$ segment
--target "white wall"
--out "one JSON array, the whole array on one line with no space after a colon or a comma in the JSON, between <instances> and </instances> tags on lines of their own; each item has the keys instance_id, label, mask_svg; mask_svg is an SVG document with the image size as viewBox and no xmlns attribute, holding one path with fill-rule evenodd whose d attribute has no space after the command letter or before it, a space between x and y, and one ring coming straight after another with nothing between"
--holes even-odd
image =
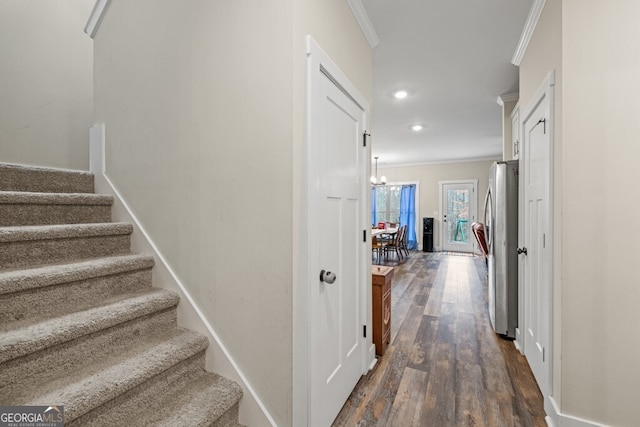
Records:
<instances>
[{"instance_id":1,"label":"white wall","mask_svg":"<svg viewBox=\"0 0 640 427\"><path fill-rule=\"evenodd\" d=\"M502 108L502 126L503 148L503 153L502 160L513 160L513 140L512 136L513 132L512 125L512 120L511 115L518 101L516 100L514 101L504 102Z\"/></svg>"},{"instance_id":2,"label":"white wall","mask_svg":"<svg viewBox=\"0 0 640 427\"><path fill-rule=\"evenodd\" d=\"M345 1L337 0L276 0L271 2L206 0L141 0L134 2L112 2L95 39L95 121L106 123L107 176L114 182L212 324L279 426L292 426L292 359L294 268L299 217L301 166L301 145L304 140L306 61L304 35L311 34L370 99L371 55ZM363 47L368 53L352 54Z\"/></svg>"},{"instance_id":3,"label":"white wall","mask_svg":"<svg viewBox=\"0 0 640 427\"><path fill-rule=\"evenodd\" d=\"M626 426L637 425L640 415L635 389L640 381L640 344L634 326L640 323L640 313L637 308L640 294L635 266L636 261L634 235L627 232L628 213L635 217L640 208L634 185L640 176L637 166L640 150L637 137L640 132L640 123L637 118L640 107L640 57L634 54L640 35L637 19L640 14L640 3L622 0L604 2L576 0L548 0L520 69L521 108L528 101L549 70L556 70L556 113L554 167L555 238L554 281L554 382L553 395L564 415L607 425Z\"/></svg>"},{"instance_id":4,"label":"white wall","mask_svg":"<svg viewBox=\"0 0 640 427\"><path fill-rule=\"evenodd\" d=\"M640 418L636 385L640 383L640 341L638 333L640 322L640 280L637 273L636 217L640 209L637 186L640 176L638 161L640 157L640 57L637 53L640 39L640 2L625 0L596 1L565 0L562 7L564 91L563 178L562 319L562 411L613 426L638 425Z\"/></svg>"},{"instance_id":5,"label":"white wall","mask_svg":"<svg viewBox=\"0 0 640 427\"><path fill-rule=\"evenodd\" d=\"M0 4L0 77L0 161L6 162L88 170L88 130L91 125L93 94L93 43L83 30L93 6L93 0L67 0L60 2L45 0L3 0Z\"/></svg>"},{"instance_id":6,"label":"white wall","mask_svg":"<svg viewBox=\"0 0 640 427\"><path fill-rule=\"evenodd\" d=\"M494 161L475 161L469 162L436 164L412 166L392 167L379 168L379 175L385 175L388 182L420 181L420 200L417 215L417 221L422 224L422 217L434 217L434 247L441 247L440 237L441 225L441 218L439 192L439 181L456 180L467 180L479 179L477 198L478 214L480 219L482 214L481 210L483 206L484 198L487 190L490 166ZM422 232L422 225L420 225L420 235Z\"/></svg>"},{"instance_id":7,"label":"white wall","mask_svg":"<svg viewBox=\"0 0 640 427\"><path fill-rule=\"evenodd\" d=\"M106 123L107 141L106 151L107 173L118 187L160 249L190 291L278 423L288 425L291 382L291 273L292 209L291 180L292 168L291 7L288 0L265 3L212 1L149 0L132 2L112 2L95 39L96 121Z\"/></svg>"},{"instance_id":8,"label":"white wall","mask_svg":"<svg viewBox=\"0 0 640 427\"><path fill-rule=\"evenodd\" d=\"M554 146L553 198L554 206L554 217L553 221L554 233L554 263L553 296L554 300L553 315L553 346L555 350L553 355L554 365L552 394L558 404L562 405L562 390L561 373L563 365L561 360L563 331L562 326L562 252L562 246L564 241L562 216L563 206L562 195L565 190L562 185L563 179L563 96L562 31L562 0L546 0L545 6L520 66L520 115L521 121L528 105L550 71L555 71L555 78L554 97L555 101Z\"/></svg>"}]
</instances>

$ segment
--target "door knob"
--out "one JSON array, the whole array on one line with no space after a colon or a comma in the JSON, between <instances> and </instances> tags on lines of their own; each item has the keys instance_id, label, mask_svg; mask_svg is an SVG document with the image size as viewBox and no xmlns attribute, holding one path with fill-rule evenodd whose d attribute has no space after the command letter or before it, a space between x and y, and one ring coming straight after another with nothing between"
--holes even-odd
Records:
<instances>
[{"instance_id":1,"label":"door knob","mask_svg":"<svg viewBox=\"0 0 640 427\"><path fill-rule=\"evenodd\" d=\"M333 284L335 281L337 277L335 273L329 271L321 270L320 275L320 281L329 284Z\"/></svg>"},{"instance_id":2,"label":"door knob","mask_svg":"<svg viewBox=\"0 0 640 427\"><path fill-rule=\"evenodd\" d=\"M518 255L523 254L527 255L527 248L525 247L523 248L517 248L517 251Z\"/></svg>"}]
</instances>

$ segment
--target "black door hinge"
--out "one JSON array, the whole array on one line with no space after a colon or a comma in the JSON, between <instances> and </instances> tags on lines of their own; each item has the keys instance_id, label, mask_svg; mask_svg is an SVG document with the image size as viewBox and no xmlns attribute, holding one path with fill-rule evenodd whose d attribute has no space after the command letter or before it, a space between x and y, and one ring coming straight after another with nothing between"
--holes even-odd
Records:
<instances>
[{"instance_id":1,"label":"black door hinge","mask_svg":"<svg viewBox=\"0 0 640 427\"><path fill-rule=\"evenodd\" d=\"M366 325L363 325L363 335L365 339L367 336L367 329Z\"/></svg>"},{"instance_id":2,"label":"black door hinge","mask_svg":"<svg viewBox=\"0 0 640 427\"><path fill-rule=\"evenodd\" d=\"M363 230L363 242L365 242L366 244L367 240L367 230Z\"/></svg>"},{"instance_id":3,"label":"black door hinge","mask_svg":"<svg viewBox=\"0 0 640 427\"><path fill-rule=\"evenodd\" d=\"M372 135L370 135L366 130L363 134L363 147L366 147L367 145L367 137Z\"/></svg>"}]
</instances>

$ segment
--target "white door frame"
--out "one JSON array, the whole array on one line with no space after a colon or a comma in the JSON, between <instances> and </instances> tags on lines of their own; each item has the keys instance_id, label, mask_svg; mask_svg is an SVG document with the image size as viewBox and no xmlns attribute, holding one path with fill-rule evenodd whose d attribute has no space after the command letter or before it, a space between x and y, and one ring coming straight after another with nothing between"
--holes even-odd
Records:
<instances>
[{"instance_id":1,"label":"white door frame","mask_svg":"<svg viewBox=\"0 0 640 427\"><path fill-rule=\"evenodd\" d=\"M548 310L546 333L547 333L547 341L545 351L545 357L548 361L544 379L546 383L544 389L540 388L544 399L544 407L547 414L555 413L553 398L554 347L553 339L554 323L553 319L554 299L553 281L554 277L554 184L554 162L555 110L554 99L555 73L552 69L548 74L543 82L527 105L525 109L521 110L521 119L519 124L522 147L519 151L520 155L519 221L521 225L519 229L519 247L526 247L524 232L524 220L526 195L524 193L526 168L526 148L529 141L524 129L524 125L529 120L540 103L547 100L549 104L548 118L546 124L549 135L548 170L549 174L546 193L548 199L546 216L545 220L548 225L548 235L545 240L545 246L549 248L545 261L547 266L545 273L549 287L546 291L547 300L541 303L547 304ZM526 328L524 311L525 307L524 294L524 268L521 254L519 261L519 283L518 287L519 303L518 328L515 342L521 353L524 353L524 340L527 334L522 333Z\"/></svg>"},{"instance_id":2,"label":"white door frame","mask_svg":"<svg viewBox=\"0 0 640 427\"><path fill-rule=\"evenodd\" d=\"M478 194L479 179L466 179L464 180L452 180L440 181L438 182L439 190L439 214L440 218L437 218L440 230L439 235L439 250L444 252L444 240L446 231L442 219L444 214L443 207L443 186L447 184L473 184L473 194L470 198L470 206L472 217L469 226L471 231L471 223L478 220ZM470 235L468 238L471 243L472 253L477 253L478 249L477 242Z\"/></svg>"},{"instance_id":3,"label":"white door frame","mask_svg":"<svg viewBox=\"0 0 640 427\"><path fill-rule=\"evenodd\" d=\"M298 208L300 212L300 219L297 229L297 241L298 255L294 262L294 268L298 273L294 273L293 302L293 389L292 393L293 413L293 425L300 426L308 425L308 418L312 403L309 398L310 388L309 338L312 326L309 321L310 303L309 285L318 281L313 260L317 258L319 235L317 225L321 220L317 207L319 195L318 180L319 172L315 162L314 152L318 147L318 102L320 90L321 73L331 80L365 112L365 129L368 124L369 104L364 97L315 41L311 36L307 36L307 116L305 142L302 147ZM375 348L372 342L371 327L371 277L370 270L371 260L369 256L362 256L359 277L363 278L360 295L367 296L361 302L362 324L367 327L367 338L362 337L362 374L366 373L375 358ZM369 184L370 166L370 146L368 146L361 166L362 180L360 217L363 230L370 230L370 188ZM362 244L365 255L370 249L370 236Z\"/></svg>"}]
</instances>

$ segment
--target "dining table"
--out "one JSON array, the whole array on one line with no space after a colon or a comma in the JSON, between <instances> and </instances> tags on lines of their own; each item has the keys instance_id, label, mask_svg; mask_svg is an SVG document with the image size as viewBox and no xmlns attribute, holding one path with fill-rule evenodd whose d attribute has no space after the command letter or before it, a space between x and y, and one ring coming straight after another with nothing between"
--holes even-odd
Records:
<instances>
[{"instance_id":1,"label":"dining table","mask_svg":"<svg viewBox=\"0 0 640 427\"><path fill-rule=\"evenodd\" d=\"M398 232L399 228L394 228L389 227L385 228L372 228L371 233L373 238L377 238L381 241L379 251L382 252L385 244L386 245L392 242ZM378 263L381 257L381 252L378 256ZM387 254L385 252L385 259L387 258Z\"/></svg>"},{"instance_id":2,"label":"dining table","mask_svg":"<svg viewBox=\"0 0 640 427\"><path fill-rule=\"evenodd\" d=\"M397 234L398 230L398 228L394 228L388 227L390 228L383 228L385 229L377 228L373 228L372 231L372 236L387 235L393 235Z\"/></svg>"}]
</instances>

